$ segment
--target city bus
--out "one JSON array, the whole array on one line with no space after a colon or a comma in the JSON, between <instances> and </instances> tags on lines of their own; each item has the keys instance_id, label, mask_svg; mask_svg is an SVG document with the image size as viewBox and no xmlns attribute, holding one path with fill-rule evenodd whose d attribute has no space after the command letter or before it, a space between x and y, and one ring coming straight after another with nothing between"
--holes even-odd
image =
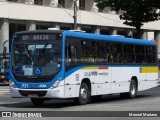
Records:
<instances>
[{"instance_id":1,"label":"city bus","mask_svg":"<svg viewBox=\"0 0 160 120\"><path fill-rule=\"evenodd\" d=\"M97 99L99 100L103 95L112 94L120 94L121 97L126 98L135 98L138 91L140 91L155 87L158 85L158 71L157 58L156 43L152 41L137 39L114 36L102 35L82 32L55 30L37 30L33 31L27 31L15 33L12 40L10 55L10 69L9 73L10 77L10 94L12 98L21 98L28 97L34 105L42 105L46 100L55 99L74 99L77 104L84 105Z\"/></svg>"},{"instance_id":2,"label":"city bus","mask_svg":"<svg viewBox=\"0 0 160 120\"><path fill-rule=\"evenodd\" d=\"M8 84L9 80L9 54L6 54L5 56L2 54L0 54L0 84L4 85L2 84Z\"/></svg>"}]
</instances>

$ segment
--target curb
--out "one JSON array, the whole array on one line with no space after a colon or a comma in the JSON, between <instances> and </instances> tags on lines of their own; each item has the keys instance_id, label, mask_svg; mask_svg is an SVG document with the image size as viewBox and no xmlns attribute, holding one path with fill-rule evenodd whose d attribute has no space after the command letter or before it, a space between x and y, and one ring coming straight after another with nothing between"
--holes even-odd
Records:
<instances>
[{"instance_id":1,"label":"curb","mask_svg":"<svg viewBox=\"0 0 160 120\"><path fill-rule=\"evenodd\" d=\"M6 95L10 95L10 92L4 92L0 93L0 95L3 95L1 96Z\"/></svg>"}]
</instances>

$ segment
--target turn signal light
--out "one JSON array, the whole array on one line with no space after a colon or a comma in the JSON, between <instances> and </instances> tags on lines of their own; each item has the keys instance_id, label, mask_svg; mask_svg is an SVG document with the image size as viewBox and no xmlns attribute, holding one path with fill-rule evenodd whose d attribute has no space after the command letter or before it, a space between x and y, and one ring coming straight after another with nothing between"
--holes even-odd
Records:
<instances>
[{"instance_id":1,"label":"turn signal light","mask_svg":"<svg viewBox=\"0 0 160 120\"><path fill-rule=\"evenodd\" d=\"M4 77L4 75L0 75L0 79L3 79Z\"/></svg>"}]
</instances>

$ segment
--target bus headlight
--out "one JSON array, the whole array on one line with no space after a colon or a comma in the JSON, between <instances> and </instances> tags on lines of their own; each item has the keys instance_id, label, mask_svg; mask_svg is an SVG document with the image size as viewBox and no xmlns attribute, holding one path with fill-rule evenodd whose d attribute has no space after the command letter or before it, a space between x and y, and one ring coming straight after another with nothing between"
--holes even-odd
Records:
<instances>
[{"instance_id":1,"label":"bus headlight","mask_svg":"<svg viewBox=\"0 0 160 120\"><path fill-rule=\"evenodd\" d=\"M62 78L58 78L50 88L52 89L58 87L59 83L61 82Z\"/></svg>"},{"instance_id":2,"label":"bus headlight","mask_svg":"<svg viewBox=\"0 0 160 120\"><path fill-rule=\"evenodd\" d=\"M17 88L15 84L11 78L9 81L9 86L15 88Z\"/></svg>"}]
</instances>

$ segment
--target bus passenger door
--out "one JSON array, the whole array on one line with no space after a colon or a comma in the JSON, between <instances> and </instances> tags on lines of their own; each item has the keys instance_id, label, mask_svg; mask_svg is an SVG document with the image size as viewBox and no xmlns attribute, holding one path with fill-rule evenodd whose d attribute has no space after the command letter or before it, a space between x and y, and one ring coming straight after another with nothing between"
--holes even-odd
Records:
<instances>
[{"instance_id":1,"label":"bus passenger door","mask_svg":"<svg viewBox=\"0 0 160 120\"><path fill-rule=\"evenodd\" d=\"M77 71L73 71L74 68L78 66L77 60L78 48L78 42L72 38L68 38L66 43L65 54L66 59L65 57L66 62L65 60L66 63L65 68L66 66L65 71L66 69L65 77L66 75L65 82L65 97L68 98L74 97L78 97L79 93L79 88L77 86L79 85L77 85L79 81L76 80L77 76L79 76L79 72Z\"/></svg>"}]
</instances>

